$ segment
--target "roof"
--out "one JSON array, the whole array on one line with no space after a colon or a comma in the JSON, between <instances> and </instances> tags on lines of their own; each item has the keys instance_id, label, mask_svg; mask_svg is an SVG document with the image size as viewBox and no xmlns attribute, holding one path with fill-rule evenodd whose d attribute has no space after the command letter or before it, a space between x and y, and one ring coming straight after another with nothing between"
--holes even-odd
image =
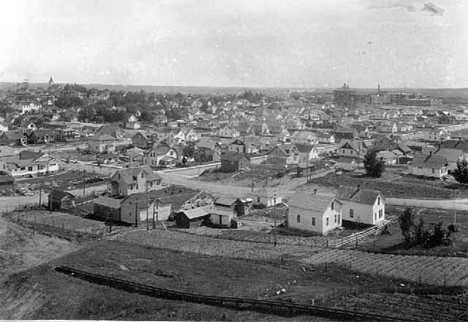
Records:
<instances>
[{"instance_id":1,"label":"roof","mask_svg":"<svg viewBox=\"0 0 468 322\"><path fill-rule=\"evenodd\" d=\"M322 215L327 208L331 203L332 201L336 201L340 203L335 197L331 196L318 195L314 195L310 193L302 191L298 191L293 195L289 198L288 204L290 209L298 208L304 210L310 211L313 214Z\"/></svg>"},{"instance_id":2,"label":"roof","mask_svg":"<svg viewBox=\"0 0 468 322\"><path fill-rule=\"evenodd\" d=\"M115 138L107 134L97 134L99 135L95 135L89 138L89 140L94 141L114 141L115 139Z\"/></svg>"},{"instance_id":3,"label":"roof","mask_svg":"<svg viewBox=\"0 0 468 322\"><path fill-rule=\"evenodd\" d=\"M377 197L381 195L380 191L372 189L364 189L359 187L341 186L338 189L336 196L337 199L343 201L350 201L363 204L372 205L374 204Z\"/></svg>"},{"instance_id":4,"label":"roof","mask_svg":"<svg viewBox=\"0 0 468 322\"><path fill-rule=\"evenodd\" d=\"M212 140L204 138L201 139L201 140L196 143L196 147L201 148L206 148L210 149L214 148L215 145L219 143L215 140Z\"/></svg>"},{"instance_id":5,"label":"roof","mask_svg":"<svg viewBox=\"0 0 468 322\"><path fill-rule=\"evenodd\" d=\"M208 215L208 213L205 209L200 207L201 208L197 208L188 210L183 210L179 212L185 214L185 216L189 219L194 219L206 216Z\"/></svg>"},{"instance_id":6,"label":"roof","mask_svg":"<svg viewBox=\"0 0 468 322\"><path fill-rule=\"evenodd\" d=\"M389 159L394 158L396 157L395 153L394 153L390 151L378 151L376 155L377 157L381 157Z\"/></svg>"},{"instance_id":7,"label":"roof","mask_svg":"<svg viewBox=\"0 0 468 322\"><path fill-rule=\"evenodd\" d=\"M9 139L7 140L18 140L22 138L23 136L17 132L15 131L4 131L0 136L5 136Z\"/></svg>"},{"instance_id":8,"label":"roof","mask_svg":"<svg viewBox=\"0 0 468 322\"><path fill-rule=\"evenodd\" d=\"M295 144L295 145L299 151L299 152L304 153L310 153L314 148L314 146L313 145L301 144Z\"/></svg>"},{"instance_id":9,"label":"roof","mask_svg":"<svg viewBox=\"0 0 468 322\"><path fill-rule=\"evenodd\" d=\"M276 196L277 194L277 192L267 187L262 187L262 188L258 190L251 193L251 195L263 197L269 197Z\"/></svg>"},{"instance_id":10,"label":"roof","mask_svg":"<svg viewBox=\"0 0 468 322\"><path fill-rule=\"evenodd\" d=\"M233 205L236 202L237 198L223 197L221 197L215 201L214 204L217 205L225 206L229 207Z\"/></svg>"},{"instance_id":11,"label":"roof","mask_svg":"<svg viewBox=\"0 0 468 322\"><path fill-rule=\"evenodd\" d=\"M461 150L455 149L443 148L435 152L436 155L444 157L448 160L447 161L455 162L463 155L463 151Z\"/></svg>"},{"instance_id":12,"label":"roof","mask_svg":"<svg viewBox=\"0 0 468 322\"><path fill-rule=\"evenodd\" d=\"M74 195L66 191L58 189L52 189L52 190L49 195L52 199L60 199L60 200L67 196L75 197Z\"/></svg>"},{"instance_id":13,"label":"roof","mask_svg":"<svg viewBox=\"0 0 468 322\"><path fill-rule=\"evenodd\" d=\"M94 204L104 206L110 208L116 209L120 209L121 205L122 199L116 199L103 196L101 196L99 197L93 201Z\"/></svg>"},{"instance_id":14,"label":"roof","mask_svg":"<svg viewBox=\"0 0 468 322\"><path fill-rule=\"evenodd\" d=\"M250 159L246 154L232 151L229 151L221 155L221 160L234 161L239 161L243 159L243 158L247 158L249 161Z\"/></svg>"},{"instance_id":15,"label":"roof","mask_svg":"<svg viewBox=\"0 0 468 322\"><path fill-rule=\"evenodd\" d=\"M464 152L468 152L468 141L460 140L448 140L444 142L443 141L442 148L446 148L453 149L461 150Z\"/></svg>"},{"instance_id":16,"label":"roof","mask_svg":"<svg viewBox=\"0 0 468 322\"><path fill-rule=\"evenodd\" d=\"M445 165L447 161L445 157L440 155L432 154L419 154L415 155L411 164L411 166L415 167L432 168L439 168Z\"/></svg>"},{"instance_id":17,"label":"roof","mask_svg":"<svg viewBox=\"0 0 468 322\"><path fill-rule=\"evenodd\" d=\"M120 174L121 178L127 183L133 183L134 179L133 178L138 176L143 170L147 175L147 180L151 181L156 180L162 180L162 178L156 173L154 173L152 169L147 165L145 166L132 168L128 168L119 170L112 176L111 181L116 175Z\"/></svg>"}]
</instances>

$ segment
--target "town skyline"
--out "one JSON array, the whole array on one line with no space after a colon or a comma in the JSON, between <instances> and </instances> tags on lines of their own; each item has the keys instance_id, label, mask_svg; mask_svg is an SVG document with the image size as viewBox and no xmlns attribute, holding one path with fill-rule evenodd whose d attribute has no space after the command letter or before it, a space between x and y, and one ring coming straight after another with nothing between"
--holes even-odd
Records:
<instances>
[{"instance_id":1,"label":"town skyline","mask_svg":"<svg viewBox=\"0 0 468 322\"><path fill-rule=\"evenodd\" d=\"M101 84L117 85L275 88L336 88L345 81L355 88L374 88L379 83L385 88L468 88L468 76L463 72L468 66L466 57L468 32L466 18L468 7L463 1L437 1L443 10L440 14L428 12L421 1L322 1L299 1L292 5L280 2L238 1L231 3L211 3L207 1L135 1L113 1L111 7L107 1L83 1L67 3L58 0L35 2L24 0L2 5L1 23L4 52L0 54L0 80L20 82L27 78L32 82L46 82L51 75L60 83Z\"/></svg>"}]
</instances>

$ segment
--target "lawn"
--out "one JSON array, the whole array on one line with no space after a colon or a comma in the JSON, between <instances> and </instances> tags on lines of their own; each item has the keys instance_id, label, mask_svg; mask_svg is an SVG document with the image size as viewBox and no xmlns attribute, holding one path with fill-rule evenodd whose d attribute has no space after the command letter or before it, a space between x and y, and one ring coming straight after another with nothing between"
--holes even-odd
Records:
<instances>
[{"instance_id":1,"label":"lawn","mask_svg":"<svg viewBox=\"0 0 468 322\"><path fill-rule=\"evenodd\" d=\"M423 218L426 228L429 228L431 223L435 223L442 222L444 228L456 221L457 231L452 233L450 237L452 244L448 246L439 246L432 248L425 248L420 246L409 248L403 244L403 237L401 233L401 229L398 222L387 227L390 234L383 234L376 237L371 237L361 243L358 247L359 250L411 255L440 256L459 256L468 257L468 211L462 211L455 212L450 210L422 208L414 208L417 215L417 221L419 221L419 216ZM399 215L404 211L404 207L390 206L386 206L386 213L393 215Z\"/></svg>"},{"instance_id":2,"label":"lawn","mask_svg":"<svg viewBox=\"0 0 468 322\"><path fill-rule=\"evenodd\" d=\"M398 171L396 172L388 171L380 178L370 178L361 173L354 173L350 172L339 175L334 173L330 173L322 177L312 179L310 183L328 187L337 187L341 185L356 186L360 185L366 188L380 190L386 197L397 198L437 199L452 198L466 195L467 191L459 188L459 185L452 182L445 183L439 180L422 179L402 174Z\"/></svg>"}]
</instances>

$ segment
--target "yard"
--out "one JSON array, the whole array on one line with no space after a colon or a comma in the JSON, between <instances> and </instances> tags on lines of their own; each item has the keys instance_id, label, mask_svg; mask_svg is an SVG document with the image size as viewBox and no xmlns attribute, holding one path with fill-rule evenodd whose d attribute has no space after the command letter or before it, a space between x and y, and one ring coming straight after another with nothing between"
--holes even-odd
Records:
<instances>
[{"instance_id":1,"label":"yard","mask_svg":"<svg viewBox=\"0 0 468 322\"><path fill-rule=\"evenodd\" d=\"M57 273L52 269L59 264L95 273L174 290L204 294L231 296L320 305L417 320L462 321L468 318L466 310L467 300L459 295L461 290L454 288L436 288L421 286L404 281L366 274L358 274L344 267L330 264L313 266L291 262L281 265L261 261L218 257L109 241L90 244L78 251L31 270L11 276L1 285L0 298L7 305L0 308L0 316L7 318L49 319L166 320L252 320L328 321L324 319L302 316L282 317L248 311L237 311L224 308L153 298L96 285ZM447 295L431 296L433 292Z\"/></svg>"},{"instance_id":2,"label":"yard","mask_svg":"<svg viewBox=\"0 0 468 322\"><path fill-rule=\"evenodd\" d=\"M350 172L339 175L335 173L330 173L322 177L312 179L311 184L327 187L337 187L341 185L356 186L360 185L366 188L380 190L386 197L395 198L435 199L439 199L461 197L467 196L468 190L460 188L458 184L452 181L448 182L444 182L439 180L424 179L418 178L408 175L401 171L396 170L387 170L381 178L370 178L361 172Z\"/></svg>"},{"instance_id":3,"label":"yard","mask_svg":"<svg viewBox=\"0 0 468 322\"><path fill-rule=\"evenodd\" d=\"M421 216L427 229L431 223L443 222L443 228L456 222L457 232L452 233L450 237L453 243L449 246L439 246L432 248L425 248L421 246L410 248L405 247L403 243L403 237L401 233L401 229L398 222L387 227L389 234L383 234L376 237L370 237L359 244L358 249L364 251L381 252L397 254L435 256L457 256L468 257L468 211L454 211L438 209L420 208L413 209L417 214L417 222ZM396 207L387 206L386 213L393 215L399 215L406 209L402 207Z\"/></svg>"}]
</instances>

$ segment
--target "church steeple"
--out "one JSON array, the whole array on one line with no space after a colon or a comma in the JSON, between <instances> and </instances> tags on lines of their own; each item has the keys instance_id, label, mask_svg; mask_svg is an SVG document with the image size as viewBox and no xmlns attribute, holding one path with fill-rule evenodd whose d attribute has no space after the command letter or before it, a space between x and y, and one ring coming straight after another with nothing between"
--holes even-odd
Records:
<instances>
[{"instance_id":1,"label":"church steeple","mask_svg":"<svg viewBox=\"0 0 468 322\"><path fill-rule=\"evenodd\" d=\"M54 83L52 76L51 75L49 82L49 86L52 86Z\"/></svg>"}]
</instances>

